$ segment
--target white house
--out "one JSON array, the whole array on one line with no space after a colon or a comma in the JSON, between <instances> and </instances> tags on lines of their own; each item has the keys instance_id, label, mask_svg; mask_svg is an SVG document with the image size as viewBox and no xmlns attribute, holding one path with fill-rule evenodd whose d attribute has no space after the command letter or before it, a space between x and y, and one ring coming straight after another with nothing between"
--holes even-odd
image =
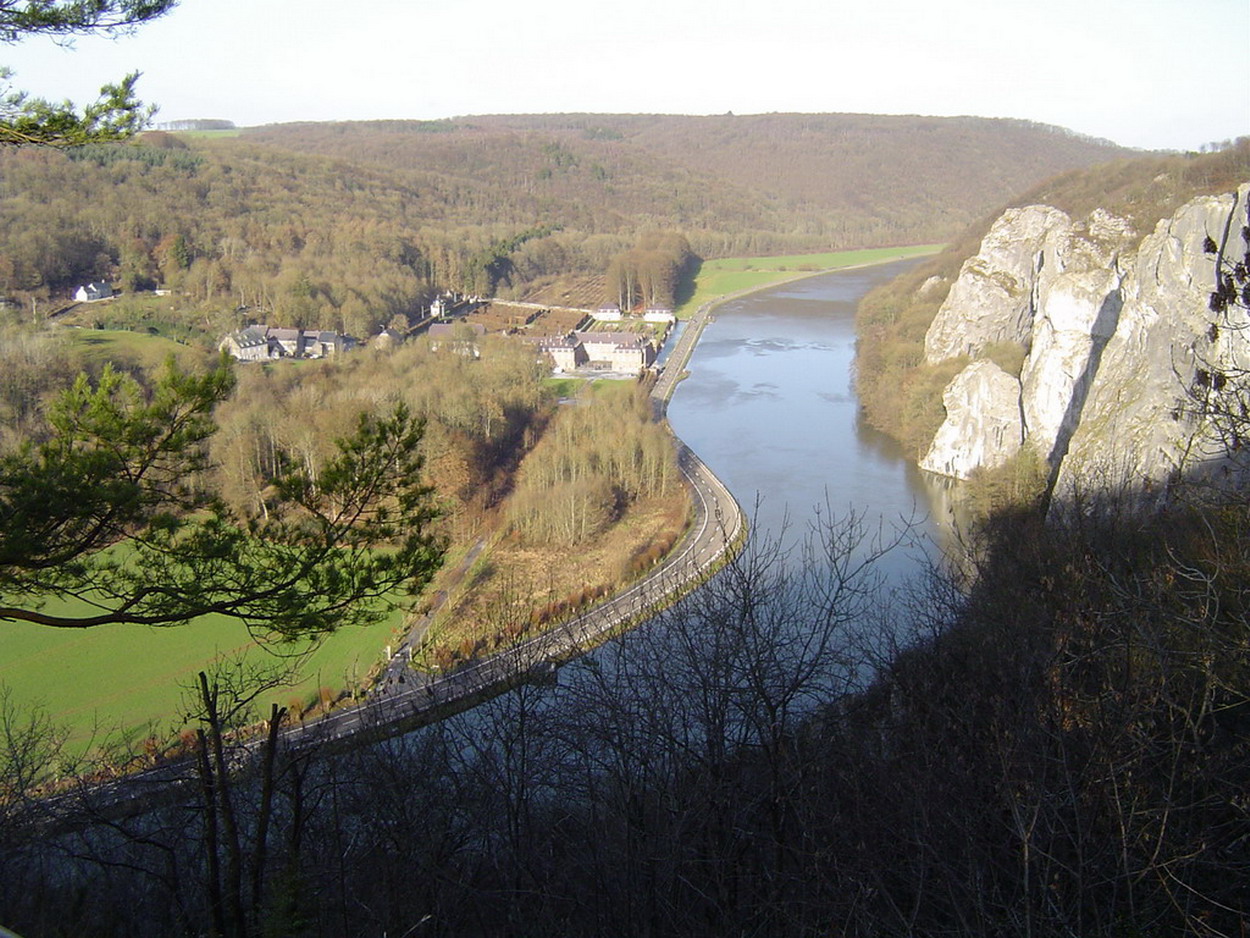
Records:
<instances>
[{"instance_id":1,"label":"white house","mask_svg":"<svg viewBox=\"0 0 1250 938\"><path fill-rule=\"evenodd\" d=\"M631 333L574 333L585 350L588 362L592 364L599 363L606 365L615 371L640 372L654 361L654 348L650 342L642 336Z\"/></svg>"},{"instance_id":2,"label":"white house","mask_svg":"<svg viewBox=\"0 0 1250 938\"><path fill-rule=\"evenodd\" d=\"M75 300L82 302L91 302L107 298L113 296L113 291L110 285L104 282L92 282L82 286L80 286L74 295Z\"/></svg>"}]
</instances>

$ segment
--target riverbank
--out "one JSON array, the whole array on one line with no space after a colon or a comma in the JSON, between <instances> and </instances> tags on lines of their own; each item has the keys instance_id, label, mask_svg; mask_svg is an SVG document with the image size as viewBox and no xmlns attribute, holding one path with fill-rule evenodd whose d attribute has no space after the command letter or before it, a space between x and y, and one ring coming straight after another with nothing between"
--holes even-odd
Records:
<instances>
[{"instance_id":1,"label":"riverbank","mask_svg":"<svg viewBox=\"0 0 1250 938\"><path fill-rule=\"evenodd\" d=\"M944 248L941 243L881 248L778 257L722 258L704 262L695 277L692 295L678 306L676 312L679 318L692 318L699 309L710 303L714 305L774 286L836 271L883 264L894 261L934 255Z\"/></svg>"},{"instance_id":2,"label":"riverbank","mask_svg":"<svg viewBox=\"0 0 1250 938\"><path fill-rule=\"evenodd\" d=\"M688 375L687 366L705 327L718 307L728 302L783 285L831 273L881 265L893 262L930 256L939 252L945 245L936 244L772 258L740 258L720 259L706 263L696 276L693 297L678 307L677 314L686 324L669 355L653 393L662 414L680 381ZM753 266L769 262L775 266L762 269ZM705 280L704 270L711 274ZM821 262L830 266L818 267Z\"/></svg>"}]
</instances>

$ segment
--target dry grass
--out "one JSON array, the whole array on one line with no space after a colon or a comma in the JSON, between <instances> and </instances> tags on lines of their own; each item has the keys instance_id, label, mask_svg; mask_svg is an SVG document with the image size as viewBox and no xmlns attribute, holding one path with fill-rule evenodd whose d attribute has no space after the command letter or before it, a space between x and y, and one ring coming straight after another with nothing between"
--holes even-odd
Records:
<instances>
[{"instance_id":1,"label":"dry grass","mask_svg":"<svg viewBox=\"0 0 1250 938\"><path fill-rule=\"evenodd\" d=\"M497 650L541 628L555 624L591 602L607 596L640 575L673 546L687 523L688 501L684 492L674 497L640 500L631 505L619 521L590 543L564 549L523 543L510 534L502 537L481 556L429 632L425 653L426 664L447 668L462 660Z\"/></svg>"}]
</instances>

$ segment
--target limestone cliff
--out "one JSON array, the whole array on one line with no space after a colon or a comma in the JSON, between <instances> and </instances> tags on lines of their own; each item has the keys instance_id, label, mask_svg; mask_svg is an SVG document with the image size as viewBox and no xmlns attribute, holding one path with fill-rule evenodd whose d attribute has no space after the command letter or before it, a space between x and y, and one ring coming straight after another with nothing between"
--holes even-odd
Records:
<instances>
[{"instance_id":1,"label":"limestone cliff","mask_svg":"<svg viewBox=\"0 0 1250 938\"><path fill-rule=\"evenodd\" d=\"M925 338L925 360L932 363L961 355L976 356L989 345L1009 341L1027 345L1030 336L1035 304L1034 288L1039 272L1045 265L1044 247L1048 233L1067 228L1071 222L1063 212L1047 206L1030 206L1008 211L996 221L982 243L979 253L966 261Z\"/></svg>"},{"instance_id":2,"label":"limestone cliff","mask_svg":"<svg viewBox=\"0 0 1250 938\"><path fill-rule=\"evenodd\" d=\"M1187 404L1208 372L1226 373L1250 366L1250 327L1250 323L1230 323L1214 331L1208 302L1215 280L1215 257L1202 249L1208 237L1221 244L1230 233L1237 250L1250 184L1233 194L1194 199L1142 238L1127 221L1097 210L1079 223L1048 205L1013 209L997 221L973 258L966 262L926 336L926 359L932 363L963 354L975 359L946 390L947 418L921 463L924 469L966 479L975 468L996 466L1010 455L1003 443L1016 435L1007 415L1019 414L1019 440L1049 461L1058 490L1163 482L1176 471L1211 471L1220 462L1210 433ZM978 357L989 346L1003 341L1016 343L1027 352L1018 382Z\"/></svg>"},{"instance_id":3,"label":"limestone cliff","mask_svg":"<svg viewBox=\"0 0 1250 938\"><path fill-rule=\"evenodd\" d=\"M1018 452L1023 441L1023 426L1020 409L1020 381L992 362L981 360L968 365L945 389L943 399L947 417L924 460L920 464L921 468L941 474L964 478L975 468L1001 465Z\"/></svg>"}]
</instances>

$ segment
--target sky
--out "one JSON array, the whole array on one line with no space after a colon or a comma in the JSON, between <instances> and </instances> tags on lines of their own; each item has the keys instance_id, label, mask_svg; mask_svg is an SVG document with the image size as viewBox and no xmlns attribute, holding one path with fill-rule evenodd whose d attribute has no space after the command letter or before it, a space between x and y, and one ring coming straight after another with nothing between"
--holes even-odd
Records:
<instances>
[{"instance_id":1,"label":"sky","mask_svg":"<svg viewBox=\"0 0 1250 938\"><path fill-rule=\"evenodd\" d=\"M621 4L596 0L374 0L182 0L170 14L121 39L78 38L69 49L37 37L0 49L0 62L14 70L13 86L50 100L92 101L102 85L138 69L140 97L159 106L156 122L218 117L245 126L294 121L445 118L478 114L579 112L697 114L792 112L970 115L1028 119L1136 148L1189 150L1250 133L1250 2L1246 0L631 0Z\"/></svg>"}]
</instances>

